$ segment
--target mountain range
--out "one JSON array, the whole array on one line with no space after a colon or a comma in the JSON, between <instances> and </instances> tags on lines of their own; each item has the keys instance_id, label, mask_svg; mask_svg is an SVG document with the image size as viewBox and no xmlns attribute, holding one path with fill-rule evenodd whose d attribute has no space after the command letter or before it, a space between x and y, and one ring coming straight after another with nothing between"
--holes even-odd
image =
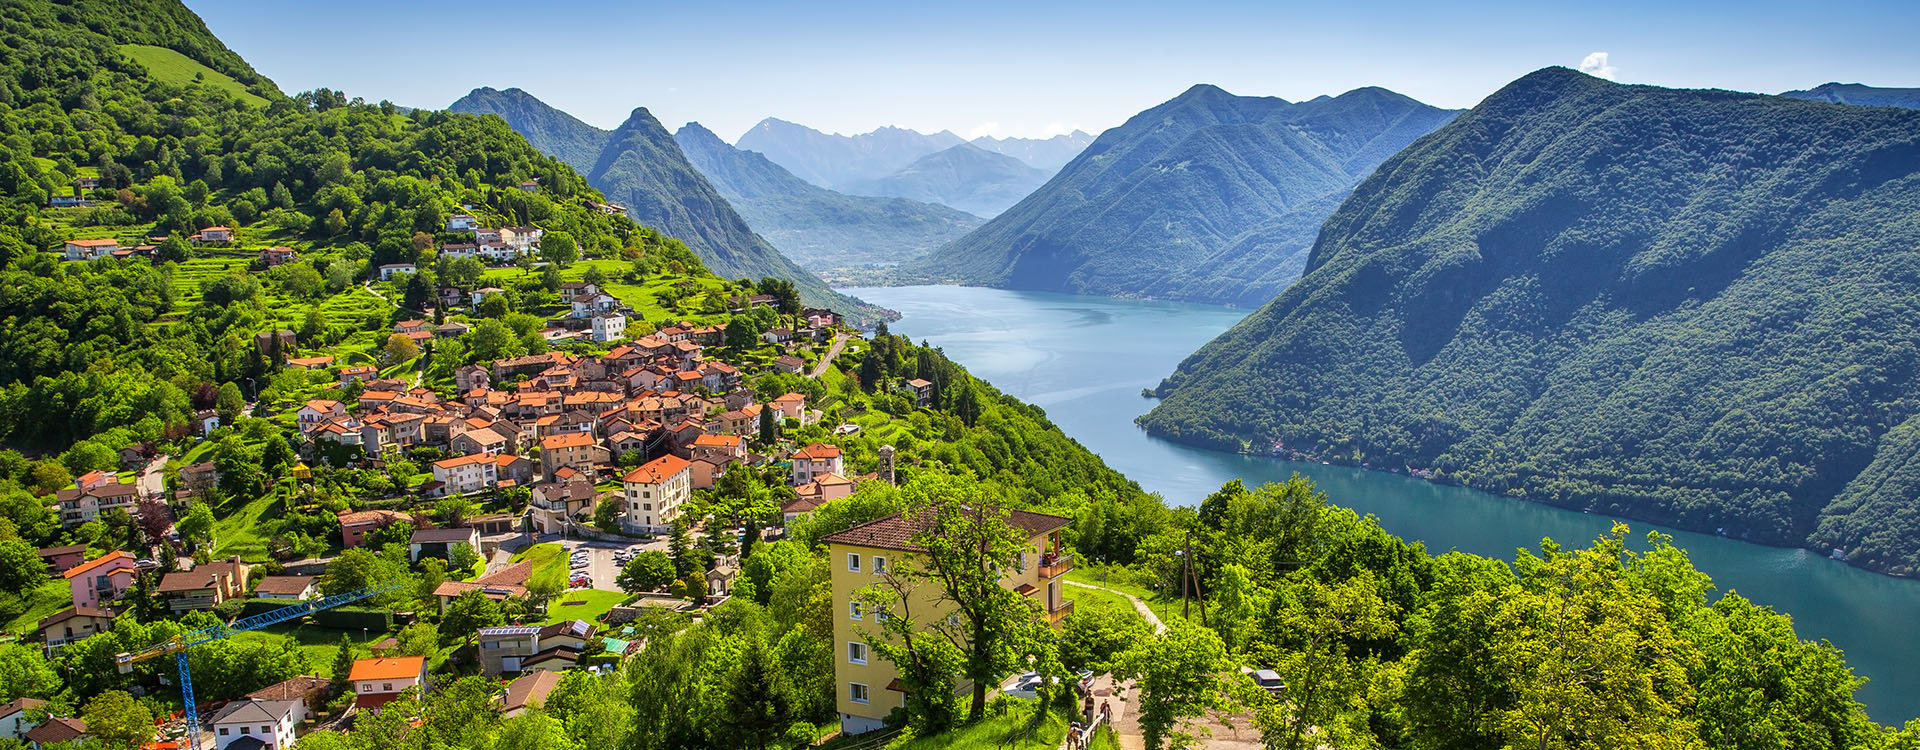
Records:
<instances>
[{"instance_id":1,"label":"mountain range","mask_svg":"<svg viewBox=\"0 0 1920 750\"><path fill-rule=\"evenodd\" d=\"M1828 83L1810 89L1785 92L1781 96L1791 98L1868 106L1898 107L1911 109L1920 108L1920 88L1894 88L1876 87L1859 84Z\"/></svg>"},{"instance_id":2,"label":"mountain range","mask_svg":"<svg viewBox=\"0 0 1920 750\"><path fill-rule=\"evenodd\" d=\"M847 195L806 182L761 154L734 148L697 123L688 123L673 137L692 165L732 204L753 228L801 266L820 270L858 266L890 265L920 255L982 224L980 217L947 206L904 199Z\"/></svg>"},{"instance_id":3,"label":"mountain range","mask_svg":"<svg viewBox=\"0 0 1920 750\"><path fill-rule=\"evenodd\" d=\"M1920 112L1729 92L1630 87L1553 67L1528 75L1380 165L1324 223L1299 282L1185 361L1157 390L1164 400L1140 421L1154 435L1231 450L1282 451L1380 467L1407 467L1510 496L1652 520L1768 543L1802 545L1896 575L1920 575L1920 378Z\"/></svg>"},{"instance_id":4,"label":"mountain range","mask_svg":"<svg viewBox=\"0 0 1920 750\"><path fill-rule=\"evenodd\" d=\"M906 268L909 276L968 284L1125 297L1155 297L1252 306L1265 302L1296 278L1318 227L1353 187L1396 151L1449 121L1455 114L1376 87L1298 103L1270 97L1240 97L1210 85L1198 85L1104 133L1043 186L989 223Z\"/></svg>"},{"instance_id":5,"label":"mountain range","mask_svg":"<svg viewBox=\"0 0 1920 750\"><path fill-rule=\"evenodd\" d=\"M597 129L517 88L502 90L482 87L450 105L453 112L498 115L537 148L569 164L612 201L624 205L629 216L687 244L715 273L731 278L776 277L793 281L809 304L827 306L858 319L872 319L883 311L831 290L825 282L781 254L751 227L688 160L670 133L644 107L634 109L626 121L612 131Z\"/></svg>"},{"instance_id":6,"label":"mountain range","mask_svg":"<svg viewBox=\"0 0 1920 750\"><path fill-rule=\"evenodd\" d=\"M881 178L850 183L844 190L852 194L904 198L949 206L983 218L998 215L1046 182L1052 173L1029 165L1014 157L967 143L963 143L922 157L893 173Z\"/></svg>"},{"instance_id":7,"label":"mountain range","mask_svg":"<svg viewBox=\"0 0 1920 750\"><path fill-rule=\"evenodd\" d=\"M734 145L740 150L757 152L809 183L846 194L905 198L944 205L984 217L995 216L1040 185L1092 141L1092 137L1081 131L1040 139L979 137L970 142L949 131L927 134L891 126L852 136L832 134L769 117L741 136Z\"/></svg>"}]
</instances>

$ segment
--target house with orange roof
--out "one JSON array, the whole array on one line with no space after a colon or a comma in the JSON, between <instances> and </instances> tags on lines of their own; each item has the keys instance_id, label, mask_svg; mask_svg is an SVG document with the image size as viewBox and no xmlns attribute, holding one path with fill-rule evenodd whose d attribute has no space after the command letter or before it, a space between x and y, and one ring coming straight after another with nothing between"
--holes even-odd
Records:
<instances>
[{"instance_id":1,"label":"house with orange roof","mask_svg":"<svg viewBox=\"0 0 1920 750\"><path fill-rule=\"evenodd\" d=\"M804 421L805 411L805 396L798 393L788 393L771 400L770 405L777 411L779 416L783 418L789 418Z\"/></svg>"},{"instance_id":2,"label":"house with orange roof","mask_svg":"<svg viewBox=\"0 0 1920 750\"><path fill-rule=\"evenodd\" d=\"M792 483L797 486L811 482L818 476L825 474L845 474L841 448L837 446L815 442L795 452L792 457Z\"/></svg>"},{"instance_id":3,"label":"house with orange roof","mask_svg":"<svg viewBox=\"0 0 1920 750\"><path fill-rule=\"evenodd\" d=\"M431 470L435 481L439 486L428 494L435 497L476 493L490 489L496 484L498 477L498 464L494 455L485 453L475 453L433 462Z\"/></svg>"},{"instance_id":4,"label":"house with orange roof","mask_svg":"<svg viewBox=\"0 0 1920 750\"><path fill-rule=\"evenodd\" d=\"M70 261L88 261L98 258L108 256L120 249L115 239L81 239L67 241L63 248L63 259Z\"/></svg>"},{"instance_id":5,"label":"house with orange roof","mask_svg":"<svg viewBox=\"0 0 1920 750\"><path fill-rule=\"evenodd\" d=\"M638 467L622 476L624 505L622 525L635 533L660 533L678 516L681 507L691 496L691 464L685 459L668 454Z\"/></svg>"},{"instance_id":6,"label":"house with orange roof","mask_svg":"<svg viewBox=\"0 0 1920 750\"><path fill-rule=\"evenodd\" d=\"M746 446L744 437L736 435L702 434L694 438L691 444L691 451L694 459L713 459L722 464L746 458Z\"/></svg>"},{"instance_id":7,"label":"house with orange roof","mask_svg":"<svg viewBox=\"0 0 1920 750\"><path fill-rule=\"evenodd\" d=\"M426 676L426 663L424 657L407 656L362 659L356 660L349 674L349 680L356 695L354 705L357 710L377 711L398 697L401 692L417 686L424 695L430 688Z\"/></svg>"},{"instance_id":8,"label":"house with orange roof","mask_svg":"<svg viewBox=\"0 0 1920 750\"><path fill-rule=\"evenodd\" d=\"M541 464L543 472L550 475L560 468L570 468L590 476L594 474L597 466L611 464L611 453L604 447L599 445L592 434L580 432L567 432L544 437L541 441Z\"/></svg>"},{"instance_id":9,"label":"house with orange roof","mask_svg":"<svg viewBox=\"0 0 1920 750\"><path fill-rule=\"evenodd\" d=\"M300 432L304 434L310 432L315 426L324 421L348 416L348 412L344 404L336 400L324 399L313 399L308 401L296 412Z\"/></svg>"}]
</instances>

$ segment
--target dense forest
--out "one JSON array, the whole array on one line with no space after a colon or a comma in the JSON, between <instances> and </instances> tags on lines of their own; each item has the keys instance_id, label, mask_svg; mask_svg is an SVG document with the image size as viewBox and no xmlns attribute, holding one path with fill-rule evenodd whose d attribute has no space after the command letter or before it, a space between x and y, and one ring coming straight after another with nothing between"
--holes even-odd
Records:
<instances>
[{"instance_id":1,"label":"dense forest","mask_svg":"<svg viewBox=\"0 0 1920 750\"><path fill-rule=\"evenodd\" d=\"M1269 97L1238 97L1211 85L1200 85L1105 132L1042 187L980 228L902 269L901 278L1109 296L1175 299L1255 307L1297 279L1317 228L1345 195L1389 155L1445 123L1455 114L1376 87L1296 103Z\"/></svg>"},{"instance_id":2,"label":"dense forest","mask_svg":"<svg viewBox=\"0 0 1920 750\"><path fill-rule=\"evenodd\" d=\"M1808 546L1875 570L1920 575L1920 523L1915 523L1909 419L1914 417L1920 217L1920 112L1797 101L1780 97L1618 85L1555 67L1522 78L1382 165L1326 223L1302 281L1183 363L1158 391L1166 399L1141 422L1155 434L1231 450L1278 451L1432 475L1516 497L1669 523L1758 542Z\"/></svg>"}]
</instances>

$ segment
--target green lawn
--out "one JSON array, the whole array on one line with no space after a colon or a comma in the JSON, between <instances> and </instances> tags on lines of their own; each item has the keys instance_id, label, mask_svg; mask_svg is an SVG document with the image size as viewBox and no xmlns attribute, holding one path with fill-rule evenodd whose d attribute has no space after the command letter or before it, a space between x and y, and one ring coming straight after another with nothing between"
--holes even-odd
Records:
<instances>
[{"instance_id":1,"label":"green lawn","mask_svg":"<svg viewBox=\"0 0 1920 750\"><path fill-rule=\"evenodd\" d=\"M70 588L65 578L52 578L26 593L24 601L5 594L6 600L3 611L14 614L6 627L7 632L24 635L35 631L39 620L73 605Z\"/></svg>"},{"instance_id":2,"label":"green lawn","mask_svg":"<svg viewBox=\"0 0 1920 750\"><path fill-rule=\"evenodd\" d=\"M244 85L228 76L212 69L172 49L148 45L126 44L117 47L122 54L141 64L152 75L163 82L174 85L201 84L223 91L252 106L263 106L268 102L259 96L247 91Z\"/></svg>"},{"instance_id":3,"label":"green lawn","mask_svg":"<svg viewBox=\"0 0 1920 750\"><path fill-rule=\"evenodd\" d=\"M326 628L304 624L290 626L278 626L263 630L238 633L228 637L236 641L265 641L271 636L290 636L299 643L299 648L305 657L309 673L331 678L334 660L341 636L346 635L355 643L359 656L371 655L371 645L390 634L383 631L364 633L358 630L345 630Z\"/></svg>"},{"instance_id":4,"label":"green lawn","mask_svg":"<svg viewBox=\"0 0 1920 750\"><path fill-rule=\"evenodd\" d=\"M544 571L559 567L564 573L568 565L568 554L564 548L556 544L542 543L530 547L513 556L511 562L531 561L533 568L533 576L537 577Z\"/></svg>"},{"instance_id":5,"label":"green lawn","mask_svg":"<svg viewBox=\"0 0 1920 750\"><path fill-rule=\"evenodd\" d=\"M1054 750L1064 741L1069 721L1059 713L1051 713L1036 723L1030 703L1022 701L1020 705L998 716L990 716L976 724L931 737L902 739L889 744L887 750L939 750L969 748L995 748L999 750Z\"/></svg>"},{"instance_id":6,"label":"green lawn","mask_svg":"<svg viewBox=\"0 0 1920 750\"><path fill-rule=\"evenodd\" d=\"M1095 585L1132 595L1138 597L1165 621L1181 616L1182 603L1177 596L1162 596L1136 584L1105 579L1099 568L1077 567L1065 575L1067 580ZM1125 602L1124 597L1072 586L1069 591L1072 598L1083 599L1117 601Z\"/></svg>"},{"instance_id":7,"label":"green lawn","mask_svg":"<svg viewBox=\"0 0 1920 750\"><path fill-rule=\"evenodd\" d=\"M568 592L547 604L547 619L541 624L548 624L579 619L593 622L629 597L625 593L604 591L595 589L583 589Z\"/></svg>"},{"instance_id":8,"label":"green lawn","mask_svg":"<svg viewBox=\"0 0 1920 750\"><path fill-rule=\"evenodd\" d=\"M214 509L215 519L215 557L238 555L250 562L263 562L269 558L268 539L259 534L259 527L262 520L270 517L278 517L284 510L278 498L270 494L236 508L229 506Z\"/></svg>"}]
</instances>

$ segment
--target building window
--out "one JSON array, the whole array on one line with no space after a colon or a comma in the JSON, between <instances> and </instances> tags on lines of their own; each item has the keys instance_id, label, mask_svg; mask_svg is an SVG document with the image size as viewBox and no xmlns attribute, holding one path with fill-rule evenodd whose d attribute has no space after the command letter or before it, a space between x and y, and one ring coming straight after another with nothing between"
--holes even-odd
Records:
<instances>
[{"instance_id":1,"label":"building window","mask_svg":"<svg viewBox=\"0 0 1920 750\"><path fill-rule=\"evenodd\" d=\"M392 683L382 683L382 692L393 692L393 688Z\"/></svg>"},{"instance_id":2,"label":"building window","mask_svg":"<svg viewBox=\"0 0 1920 750\"><path fill-rule=\"evenodd\" d=\"M876 611L876 621L880 623L885 623L890 619L890 615L886 610L882 609Z\"/></svg>"},{"instance_id":3,"label":"building window","mask_svg":"<svg viewBox=\"0 0 1920 750\"><path fill-rule=\"evenodd\" d=\"M654 509L651 503L642 503L643 510L650 511Z\"/></svg>"},{"instance_id":4,"label":"building window","mask_svg":"<svg viewBox=\"0 0 1920 750\"><path fill-rule=\"evenodd\" d=\"M887 558L883 556L874 556L873 563L873 572L877 575L882 575L886 573L886 568Z\"/></svg>"},{"instance_id":5,"label":"building window","mask_svg":"<svg viewBox=\"0 0 1920 750\"><path fill-rule=\"evenodd\" d=\"M222 727L218 729L218 734L222 736L226 736L230 734L230 728Z\"/></svg>"},{"instance_id":6,"label":"building window","mask_svg":"<svg viewBox=\"0 0 1920 750\"><path fill-rule=\"evenodd\" d=\"M849 553L847 557L847 568L849 572L860 572L861 568L860 557L858 553Z\"/></svg>"},{"instance_id":7,"label":"building window","mask_svg":"<svg viewBox=\"0 0 1920 750\"><path fill-rule=\"evenodd\" d=\"M869 701L868 688L866 684L858 683L849 683L849 697L852 702L866 705Z\"/></svg>"},{"instance_id":8,"label":"building window","mask_svg":"<svg viewBox=\"0 0 1920 750\"><path fill-rule=\"evenodd\" d=\"M244 726L239 728L241 735L250 735L250 728Z\"/></svg>"},{"instance_id":9,"label":"building window","mask_svg":"<svg viewBox=\"0 0 1920 750\"><path fill-rule=\"evenodd\" d=\"M866 644L859 642L848 642L848 658L850 663L861 665L867 664L866 651L867 649Z\"/></svg>"},{"instance_id":10,"label":"building window","mask_svg":"<svg viewBox=\"0 0 1920 750\"><path fill-rule=\"evenodd\" d=\"M862 620L861 606L859 601L849 601L849 615L851 620Z\"/></svg>"}]
</instances>

